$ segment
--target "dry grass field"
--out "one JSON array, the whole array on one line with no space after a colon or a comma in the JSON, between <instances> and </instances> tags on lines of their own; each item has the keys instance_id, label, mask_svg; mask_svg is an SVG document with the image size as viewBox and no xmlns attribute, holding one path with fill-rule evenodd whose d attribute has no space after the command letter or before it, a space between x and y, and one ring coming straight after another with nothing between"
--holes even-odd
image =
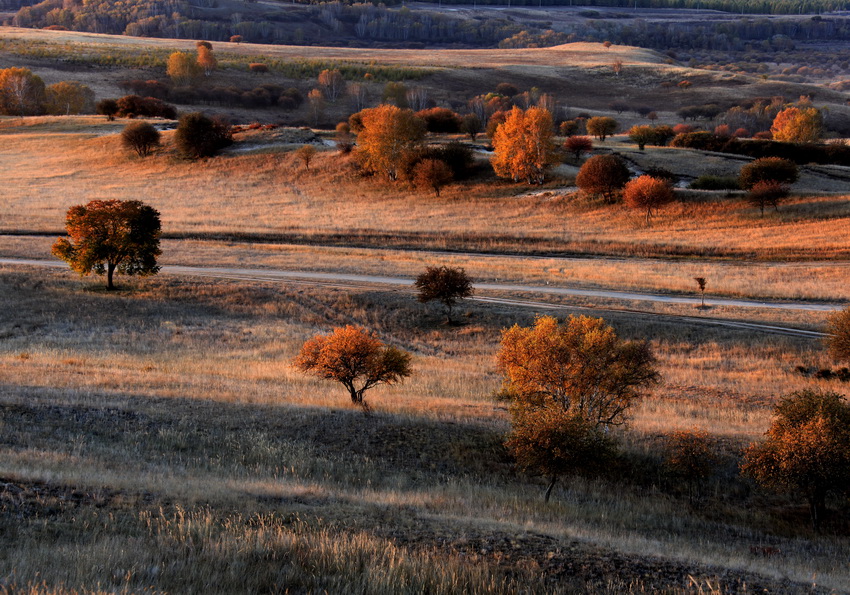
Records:
<instances>
[{"instance_id":1,"label":"dry grass field","mask_svg":"<svg viewBox=\"0 0 850 595\"><path fill-rule=\"evenodd\" d=\"M445 326L436 307L419 304L410 289L162 275L147 279L119 278L116 293L63 269L0 265L0 537L0 593L801 593L850 592L848 501L835 498L822 533L810 530L804 500L764 491L737 473L743 447L764 435L777 397L805 387L848 392L846 383L801 376L796 368L833 366L819 340L705 325L681 315L755 321L821 331L826 314L749 308L648 305L584 298L551 299L567 310L604 316L623 337L650 341L663 382L633 410L629 427L615 432L623 452L598 478L565 478L545 505L543 480L520 473L502 443L510 423L506 404L493 398L502 383L494 362L502 328L534 321L536 309L468 300L459 307L460 326ZM647 226L642 214L579 197L568 167L540 189L500 182L482 171L436 196L360 177L347 158L324 146L307 172L286 143L244 134L220 157L194 162L176 158L168 131L164 148L145 160L124 153L117 135L125 123L94 117L0 119L0 171L6 172L0 209L0 257L47 259L68 207L95 199L141 199L163 214L163 264L341 272L412 278L429 265L463 266L475 280L697 295L694 276L708 279L708 296L847 303L850 202L844 193L842 168L806 170L788 202L762 216L738 196L684 191ZM367 392L370 413L351 405L342 386L299 373L290 362L307 338L345 324L360 324L413 355L413 375L403 384ZM719 463L695 495L664 463L668 435L687 428L709 431ZM605 143L640 167L660 166L689 175L734 173L740 163L716 156L662 149L640 152L616 138ZM176 48L183 42L4 29L1 36L106 47ZM498 58L523 69L558 58L593 72L598 47L508 52ZM310 48L310 58L422 65L412 54ZM427 65L449 70L496 58L469 52L442 53ZM612 47L627 60L661 68L655 56ZM304 48L260 48L292 60ZM228 52L256 52L258 47L234 46Z\"/></svg>"},{"instance_id":2,"label":"dry grass field","mask_svg":"<svg viewBox=\"0 0 850 595\"><path fill-rule=\"evenodd\" d=\"M843 554L849 542L834 532L816 536L806 531L803 507L756 492L733 475L737 450L765 429L773 395L812 384L793 374L794 363L820 358L816 343L753 338L734 332L716 332L611 318L623 335L652 338L666 383L635 412L620 479L572 480L561 486L552 505L542 505L542 487L514 471L499 442L507 426L505 408L489 398L499 383L492 360L499 329L514 322L530 323L532 313L470 304L466 326L443 327L407 294L161 278L132 284L116 295L81 285L71 274L3 269L0 372L3 382L3 524L17 546L0 557L2 574L19 586L35 580L72 587L191 592L254 592L263 590L409 592L624 591L657 588L690 591L691 579L727 589L761 585L775 592L793 592L809 584L842 591L849 583ZM415 355L414 376L401 387L373 390L371 416L348 406L342 388L298 374L287 364L301 342L317 330L349 322L364 324ZM692 426L711 430L726 461L694 507L658 461L658 448L669 431ZM758 554L766 546L782 550L779 558Z\"/></svg>"}]
</instances>

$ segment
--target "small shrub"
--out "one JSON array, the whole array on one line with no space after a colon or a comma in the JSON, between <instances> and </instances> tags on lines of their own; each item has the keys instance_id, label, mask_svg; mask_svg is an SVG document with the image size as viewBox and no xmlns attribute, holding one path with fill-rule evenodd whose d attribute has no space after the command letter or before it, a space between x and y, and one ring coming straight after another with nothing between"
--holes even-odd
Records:
<instances>
[{"instance_id":1,"label":"small shrub","mask_svg":"<svg viewBox=\"0 0 850 595\"><path fill-rule=\"evenodd\" d=\"M155 127L148 123L144 122L132 122L126 126L122 132L121 137L122 143L125 148L136 152L138 156L143 157L149 155L152 150L160 144L160 133Z\"/></svg>"}]
</instances>

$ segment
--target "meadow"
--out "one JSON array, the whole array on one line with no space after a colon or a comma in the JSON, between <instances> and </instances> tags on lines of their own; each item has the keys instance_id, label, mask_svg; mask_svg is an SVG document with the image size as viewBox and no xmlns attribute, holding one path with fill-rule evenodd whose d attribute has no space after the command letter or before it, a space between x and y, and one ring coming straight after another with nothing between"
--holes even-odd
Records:
<instances>
[{"instance_id":1,"label":"meadow","mask_svg":"<svg viewBox=\"0 0 850 595\"><path fill-rule=\"evenodd\" d=\"M802 376L796 368L832 366L819 340L706 325L686 316L758 322L822 331L826 313L723 306L708 309L580 298L552 298L560 317L571 312L603 316L622 336L650 341L663 382L632 411L629 428L616 431L622 454L597 476L564 478L544 504L545 480L520 473L502 443L510 425L507 404L493 397L503 383L494 362L503 328L530 323L547 308L466 300L459 308L462 324L448 327L436 307L419 304L410 289L161 274L147 279L117 278L121 290L107 293L100 278L81 278L66 270L0 264L0 534L14 547L0 548L0 593L647 593L842 593L850 588L848 503L836 498L821 533L810 530L804 500L765 491L737 473L743 447L765 434L777 397L805 387L847 392L845 383ZM0 118L0 170L7 171L0 208L0 257L48 259L68 207L94 199L141 199L161 211L164 231L162 264L344 272L413 278L428 265L461 266L476 280L698 296L694 276L708 278L707 296L845 303L848 274L850 203L843 191L845 168L806 169L788 202L762 216L738 194L684 191L647 226L642 213L585 199L574 188L575 167L564 163L542 188L497 181L482 167L468 180L450 185L438 196L361 177L347 158L324 146L307 171L288 143L241 132L232 147L216 158L193 162L176 157L168 130L163 148L147 159L131 157L119 147L121 123L86 117ZM413 376L400 385L367 392L370 411L351 405L342 386L301 373L290 363L306 339L347 323L373 328L382 339L413 354ZM665 464L670 433L691 429L708 431L719 463L696 493ZM605 143L641 166L651 161L690 176L734 173L740 161L686 150L637 150L620 136ZM433 64L464 68L481 55L446 53ZM177 48L180 42L92 36L92 43L148 43ZM525 50L510 59L533 64L557 54ZM346 52L328 47L322 59L343 59Z\"/></svg>"}]
</instances>

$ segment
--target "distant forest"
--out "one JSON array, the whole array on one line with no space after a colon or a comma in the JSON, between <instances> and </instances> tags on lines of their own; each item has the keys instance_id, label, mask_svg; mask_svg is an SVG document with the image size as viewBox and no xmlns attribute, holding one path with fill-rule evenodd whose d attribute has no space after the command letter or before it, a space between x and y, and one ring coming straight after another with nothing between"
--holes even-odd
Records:
<instances>
[{"instance_id":1,"label":"distant forest","mask_svg":"<svg viewBox=\"0 0 850 595\"><path fill-rule=\"evenodd\" d=\"M10 24L22 27L47 28L138 36L222 41L239 34L245 42L308 45L423 47L430 45L466 47L540 47L575 41L604 41L663 50L739 51L743 50L786 51L794 49L795 42L850 41L850 18L838 16L791 17L771 19L749 16L723 21L684 20L672 26L668 23L648 23L629 11L603 13L589 8L578 13L581 21L552 32L550 22L531 22L523 24L498 14L471 19L432 11L362 3L331 2L312 4L283 4L275 6L207 0L190 3L185 0L48 0L20 8ZM850 8L850 0L815 0L806 2L747 0L588 0L582 4L631 7L637 2L639 6L720 8L748 12L792 13ZM565 1L541 0L544 5ZM0 0L7 3L21 0Z\"/></svg>"}]
</instances>

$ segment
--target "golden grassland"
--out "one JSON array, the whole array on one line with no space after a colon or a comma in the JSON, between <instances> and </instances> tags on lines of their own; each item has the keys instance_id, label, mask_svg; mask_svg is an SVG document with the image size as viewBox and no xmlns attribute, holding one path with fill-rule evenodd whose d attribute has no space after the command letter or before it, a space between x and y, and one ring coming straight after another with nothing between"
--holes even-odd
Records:
<instances>
[{"instance_id":1,"label":"golden grassland","mask_svg":"<svg viewBox=\"0 0 850 595\"><path fill-rule=\"evenodd\" d=\"M807 532L802 505L756 491L734 475L737 450L765 430L774 396L803 386L837 387L795 375L794 364L822 359L820 345L806 340L750 338L745 334L638 321L623 315L610 317L621 334L652 340L666 383L639 407L623 440L628 458L613 478L565 481L551 506L542 504L542 486L514 471L499 443L508 423L505 408L489 396L500 385L493 360L500 327L530 321L533 313L468 303L465 326L443 327L438 314L416 303L409 294L163 278L127 283L124 291L110 294L67 273L4 268L0 277L3 456L2 522L17 545L0 558L0 573L22 585L40 581L72 587L191 592L252 592L289 586L291 591L446 592L626 592L655 587L684 592L693 590L688 574L701 584L756 585L792 592L812 583L840 591L849 585L841 523L821 536ZM414 376L399 387L374 389L367 397L374 410L371 416L349 406L340 387L299 374L288 363L302 341L317 331L346 323L362 323L415 355ZM724 462L692 507L679 483L665 474L659 460L665 434L689 426L707 429L715 436ZM757 553L766 545L781 550L781 560Z\"/></svg>"},{"instance_id":2,"label":"golden grassland","mask_svg":"<svg viewBox=\"0 0 850 595\"><path fill-rule=\"evenodd\" d=\"M583 67L608 66L617 58L625 64L664 65L667 59L658 52L630 46L613 46L605 49L600 43L581 42L546 48L495 50L419 50L297 46L216 42L216 48L229 54L288 60L302 59L398 65L460 68L499 68L510 65ZM78 48L103 50L128 48L141 51L153 49L184 50L195 50L195 40L159 39L65 31L52 31L4 27L0 32L3 38L56 45L69 44Z\"/></svg>"},{"instance_id":3,"label":"golden grassland","mask_svg":"<svg viewBox=\"0 0 850 595\"><path fill-rule=\"evenodd\" d=\"M759 258L845 258L850 252L850 240L846 232L850 219L850 203L845 196L801 196L790 200L777 212L762 216L743 201L716 196L705 198L686 197L660 212L648 228L642 213L583 201L569 188L570 180L556 180L540 191L487 179L449 186L439 198L411 190L403 184L385 185L360 178L348 161L329 149L319 154L308 172L290 151L272 146L246 153L238 143L223 157L197 162L178 160L167 148L150 159L128 158L115 134L100 135L99 121L94 116L79 121L89 132L57 134L50 131L52 119L33 119L22 126L16 119L4 119L1 125L0 166L15 173L6 183L7 200L0 209L0 230L60 231L67 207L97 198L143 199L161 211L165 233L200 234L218 233L322 235L341 234L351 238L380 236L379 244L413 242L417 247L491 249L549 250L637 255L732 256ZM699 162L690 151L678 151L680 170L695 172ZM102 132L115 132L113 124Z\"/></svg>"},{"instance_id":4,"label":"golden grassland","mask_svg":"<svg viewBox=\"0 0 850 595\"><path fill-rule=\"evenodd\" d=\"M0 530L16 546L0 552L0 592L206 592L535 593L721 592L731 589L834 592L849 590L847 501L830 502L836 512L822 535L808 531L803 501L761 491L736 474L741 448L765 432L776 397L807 386L846 392L844 384L802 377L796 366L831 366L818 341L707 327L678 319L599 310L623 336L651 341L664 381L635 411L629 429L618 432L625 454L599 478L564 480L549 506L542 503L542 481L519 474L501 444L509 423L505 404L491 398L501 384L494 362L501 328L533 321L534 310L476 302L463 303L461 327L444 327L437 309L421 306L408 291L165 276L139 281L119 278L123 291L105 292L99 279L81 281L69 271L1 267L0 289ZM219 158L192 163L175 158L169 147L145 161L126 156L114 134L121 126L93 118L0 120L0 170L16 172L5 181L0 231L59 232L68 207L96 198L142 199L160 209L167 238L162 263L337 271L412 277L430 263L465 267L475 279L695 293L694 276L705 276L715 295L791 299L846 300L849 203L842 195L798 196L764 218L736 197L683 198L644 226L643 214L581 200L564 178L537 190L480 177L448 188L439 198L361 178L335 153L324 150L306 172L287 148L239 145ZM371 415L350 406L341 387L303 375L288 363L308 336L344 324L361 324L414 355L414 374L404 385L370 391ZM667 434L685 428L705 429L714 437L721 462L694 502L662 463ZM821 328L823 313L753 313L718 308L703 314ZM52 237L0 235L0 256L48 258ZM603 254L595 260L531 256L537 251ZM684 168L695 156L684 151L663 158ZM656 313L683 314L683 307L641 306ZM489 250L491 254L427 252L446 248ZM562 305L594 306L589 300L563 300Z\"/></svg>"}]
</instances>

